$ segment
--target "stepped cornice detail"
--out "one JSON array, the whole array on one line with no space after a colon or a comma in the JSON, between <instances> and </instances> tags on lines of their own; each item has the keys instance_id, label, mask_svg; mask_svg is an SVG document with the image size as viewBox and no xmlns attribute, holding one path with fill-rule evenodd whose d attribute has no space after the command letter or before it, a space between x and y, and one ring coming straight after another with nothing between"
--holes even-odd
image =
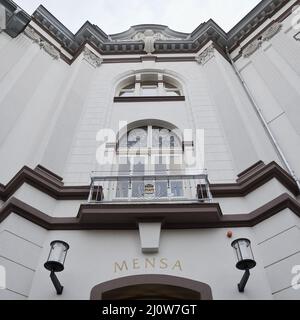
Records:
<instances>
[{"instance_id":1,"label":"stepped cornice detail","mask_svg":"<svg viewBox=\"0 0 300 320\"><path fill-rule=\"evenodd\" d=\"M83 46L88 43L102 55L117 54L144 54L145 45L142 38L146 30L153 30L155 40L154 47L154 54L165 53L195 53L200 51L209 41L213 41L219 48L225 52L226 45L231 50L233 50L258 27L290 1L288 0L262 0L252 11L227 33L221 28L211 19L206 22L201 24L191 34L174 31L170 29L166 26L149 24L134 26L127 31L118 34L108 35L95 25L87 22L74 34L69 30L45 8L40 5L31 17L23 10L13 15L17 7L13 1L9 0L0 0L0 2L6 8L8 17L11 17L5 31L13 37L21 33L29 23L34 23L56 41L69 55L76 56L81 51Z\"/></svg>"}]
</instances>

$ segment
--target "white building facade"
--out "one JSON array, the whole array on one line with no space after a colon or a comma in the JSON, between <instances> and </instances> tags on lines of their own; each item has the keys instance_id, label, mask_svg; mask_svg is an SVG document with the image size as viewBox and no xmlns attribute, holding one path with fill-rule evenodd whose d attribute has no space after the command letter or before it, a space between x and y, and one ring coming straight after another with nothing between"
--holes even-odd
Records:
<instances>
[{"instance_id":1,"label":"white building facade","mask_svg":"<svg viewBox=\"0 0 300 320\"><path fill-rule=\"evenodd\" d=\"M300 269L300 106L300 1L263 0L227 34L212 20L202 24L190 34L180 33L161 25L137 25L120 34L107 35L98 27L87 22L75 35L41 5L31 17L10 0L1 0L0 73L0 262L6 280L2 290L0 282L0 299L134 299L138 298L255 299L300 299L299 277ZM51 241L63 240L70 246L65 262L65 270L57 275L64 287L63 294L57 295L44 264L48 258ZM249 238L256 263L244 292L238 292L237 285L244 274L235 267L237 261L232 242L241 238Z\"/></svg>"}]
</instances>

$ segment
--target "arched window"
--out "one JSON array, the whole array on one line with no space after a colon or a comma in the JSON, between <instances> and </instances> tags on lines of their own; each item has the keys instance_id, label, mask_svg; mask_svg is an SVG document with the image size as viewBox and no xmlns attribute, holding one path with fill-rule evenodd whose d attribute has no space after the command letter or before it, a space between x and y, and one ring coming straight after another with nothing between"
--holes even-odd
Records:
<instances>
[{"instance_id":1,"label":"arched window","mask_svg":"<svg viewBox=\"0 0 300 320\"><path fill-rule=\"evenodd\" d=\"M180 83L172 77L166 75L155 73L143 73L141 74L137 74L126 79L122 81L118 88L116 93L116 97L156 97L160 96L169 97L178 97L183 96L183 92Z\"/></svg>"},{"instance_id":2,"label":"arched window","mask_svg":"<svg viewBox=\"0 0 300 320\"><path fill-rule=\"evenodd\" d=\"M131 198L135 199L144 198L147 189L148 194L158 199L165 198L184 197L183 186L183 182L179 180L168 181L166 177L171 174L178 174L182 173L182 145L181 138L177 131L157 126L149 125L135 128L127 132L119 141L117 151L119 159L119 176L133 175L134 176L141 176L141 180L135 179L129 188L127 180L118 182L117 189L116 198ZM145 182L145 176L154 176Z\"/></svg>"},{"instance_id":3,"label":"arched window","mask_svg":"<svg viewBox=\"0 0 300 320\"><path fill-rule=\"evenodd\" d=\"M191 160L194 155L195 148L193 142L189 141L184 142L182 133L173 125L165 121L161 121L153 119L137 121L121 129L117 137L117 144L109 144L107 153L113 157L109 157L110 162L108 171L110 175L104 174L106 168L101 169L101 175L93 175L89 201L109 201L126 202L155 201L159 202L164 201L211 201L211 195L209 189L209 184L207 175L201 167L194 169L198 162L191 164L187 159Z\"/></svg>"}]
</instances>

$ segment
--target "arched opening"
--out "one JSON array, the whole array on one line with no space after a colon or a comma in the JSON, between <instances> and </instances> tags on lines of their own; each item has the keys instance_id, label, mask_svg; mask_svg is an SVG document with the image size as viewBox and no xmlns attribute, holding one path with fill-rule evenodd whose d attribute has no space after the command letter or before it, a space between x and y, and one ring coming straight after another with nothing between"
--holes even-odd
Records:
<instances>
[{"instance_id":1,"label":"arched opening","mask_svg":"<svg viewBox=\"0 0 300 320\"><path fill-rule=\"evenodd\" d=\"M147 198L148 200L155 199L157 200L178 199L184 198L184 183L179 178L169 182L166 176L184 174L182 136L181 132L173 125L164 121L153 120L153 121L146 120L146 121L138 121L130 125L124 130L118 134L118 141L116 153L119 164L118 169L118 174L120 177L134 175L136 180L131 183L125 179L119 181L116 185L116 198L125 200L129 198L133 200L139 200ZM149 175L149 179L143 178ZM137 179L139 175L142 179Z\"/></svg>"},{"instance_id":2,"label":"arched opening","mask_svg":"<svg viewBox=\"0 0 300 320\"><path fill-rule=\"evenodd\" d=\"M133 276L121 278L100 284L94 287L91 292L91 300L143 300L145 299L150 300L213 300L212 293L210 286L204 283L183 278L164 275L140 275L136 276Z\"/></svg>"},{"instance_id":3,"label":"arched opening","mask_svg":"<svg viewBox=\"0 0 300 320\"><path fill-rule=\"evenodd\" d=\"M207 174L203 168L201 157L195 157L196 149L192 140L183 141L184 136L178 127L166 121L155 119L143 119L124 125L114 138L114 142L107 145L104 153L107 157L93 174L89 202L117 202L121 203L134 202L161 202L176 201L180 202L191 201L211 201L208 178Z\"/></svg>"}]
</instances>

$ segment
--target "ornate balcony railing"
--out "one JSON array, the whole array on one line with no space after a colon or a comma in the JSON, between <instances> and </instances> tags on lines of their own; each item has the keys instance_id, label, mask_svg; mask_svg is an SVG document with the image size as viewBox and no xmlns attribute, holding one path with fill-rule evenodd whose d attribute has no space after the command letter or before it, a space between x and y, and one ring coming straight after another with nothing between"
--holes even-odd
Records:
<instances>
[{"instance_id":1,"label":"ornate balcony railing","mask_svg":"<svg viewBox=\"0 0 300 320\"><path fill-rule=\"evenodd\" d=\"M212 197L209 186L208 176L206 173L196 174L129 174L111 173L106 176L101 176L98 172L93 172L91 176L91 185L88 203L112 203L143 202L212 202Z\"/></svg>"}]
</instances>

